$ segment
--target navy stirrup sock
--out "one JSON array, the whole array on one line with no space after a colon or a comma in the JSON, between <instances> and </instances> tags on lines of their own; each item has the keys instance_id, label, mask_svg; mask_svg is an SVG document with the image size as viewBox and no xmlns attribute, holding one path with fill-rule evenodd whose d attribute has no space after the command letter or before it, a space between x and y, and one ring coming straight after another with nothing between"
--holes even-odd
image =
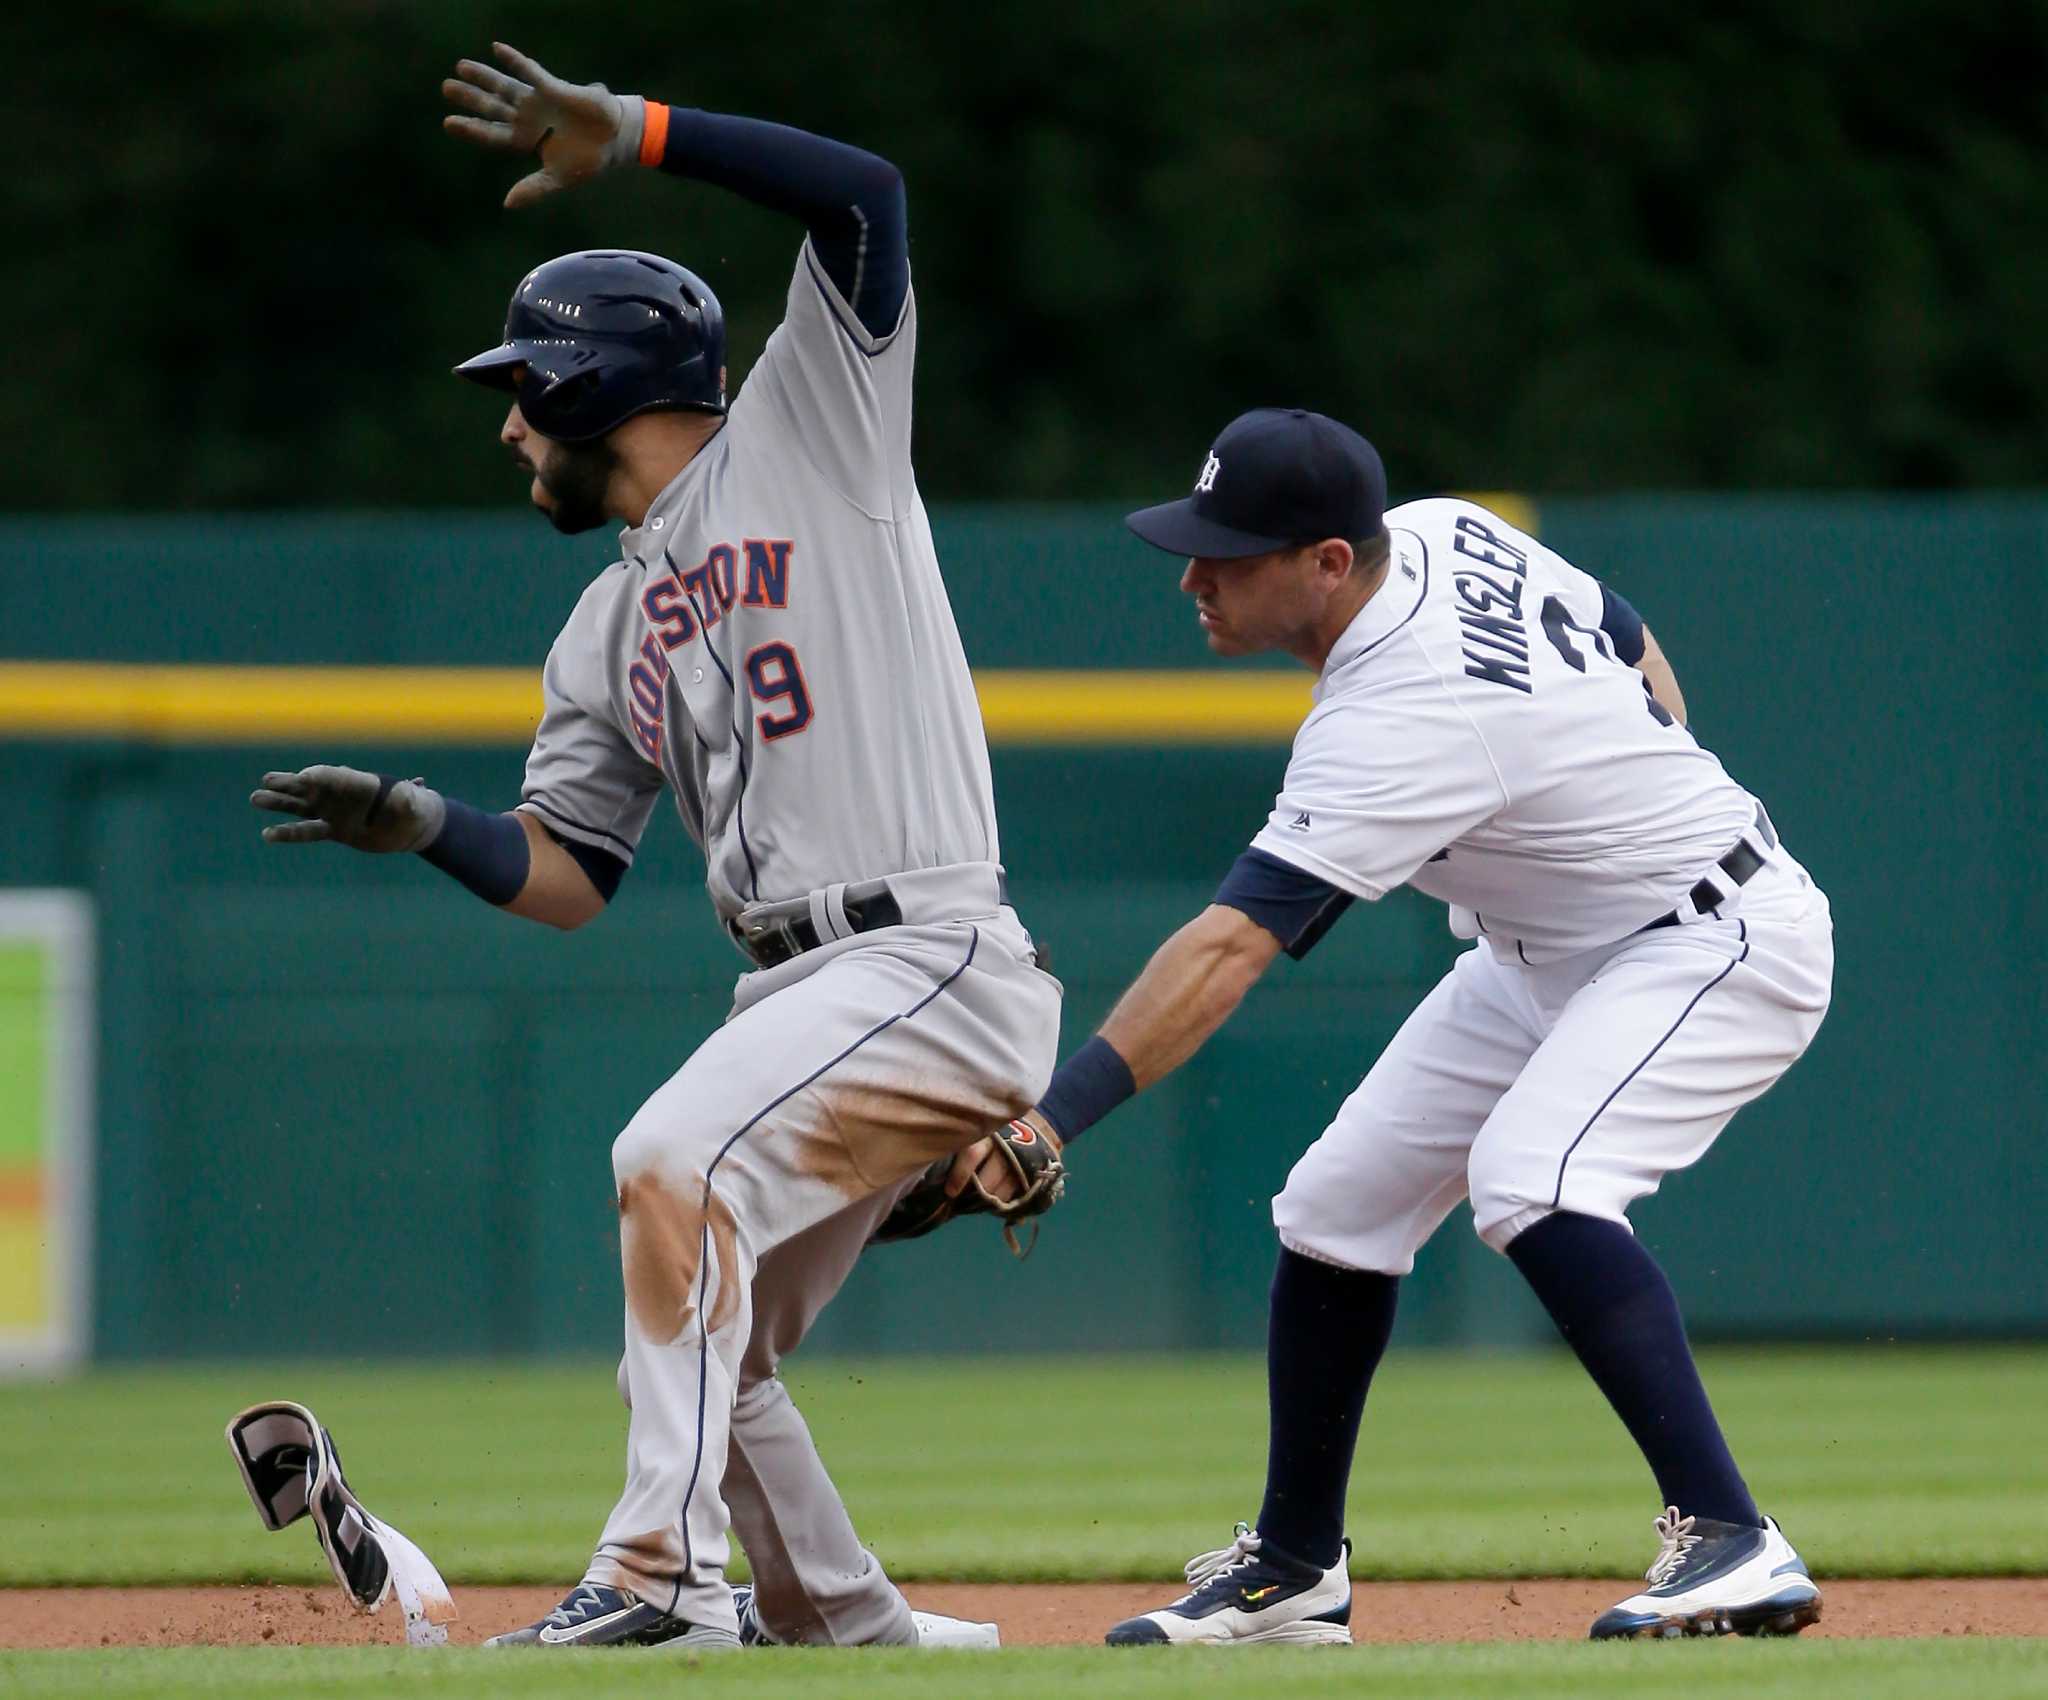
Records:
<instances>
[{"instance_id":1,"label":"navy stirrup sock","mask_svg":"<svg viewBox=\"0 0 2048 1700\"><path fill-rule=\"evenodd\" d=\"M1348 1478L1368 1388L1390 1337L1396 1306L1398 1277L1337 1267L1282 1248L1272 1286L1268 1346L1270 1417L1269 1459L1265 1497L1255 1528L1262 1539L1288 1556L1329 1567L1340 1559Z\"/></svg>"},{"instance_id":2,"label":"navy stirrup sock","mask_svg":"<svg viewBox=\"0 0 2048 1700\"><path fill-rule=\"evenodd\" d=\"M1540 1220L1509 1243L1507 1252L1643 1452L1667 1504L1689 1515L1754 1527L1762 1524L1757 1508L1731 1456L1694 1364L1676 1298L1661 1268L1624 1225L1580 1215L1559 1212Z\"/></svg>"}]
</instances>

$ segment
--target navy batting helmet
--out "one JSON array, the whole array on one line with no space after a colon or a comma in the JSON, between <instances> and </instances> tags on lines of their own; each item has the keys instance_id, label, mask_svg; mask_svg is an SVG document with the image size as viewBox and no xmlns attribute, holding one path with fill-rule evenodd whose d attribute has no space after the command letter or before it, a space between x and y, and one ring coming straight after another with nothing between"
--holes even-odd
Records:
<instances>
[{"instance_id":1,"label":"navy batting helmet","mask_svg":"<svg viewBox=\"0 0 2048 1700\"><path fill-rule=\"evenodd\" d=\"M672 261L648 253L610 250L577 252L549 261L527 274L511 297L502 344L454 367L457 374L515 395L526 420L543 435L570 444L598 439L633 415L658 408L725 412L723 314L715 295L696 275Z\"/></svg>"}]
</instances>

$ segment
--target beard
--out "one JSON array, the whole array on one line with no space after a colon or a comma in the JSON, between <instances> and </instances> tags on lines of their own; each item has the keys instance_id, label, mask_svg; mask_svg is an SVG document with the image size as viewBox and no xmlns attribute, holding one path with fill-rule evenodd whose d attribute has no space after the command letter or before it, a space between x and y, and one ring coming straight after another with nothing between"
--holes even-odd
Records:
<instances>
[{"instance_id":1,"label":"beard","mask_svg":"<svg viewBox=\"0 0 2048 1700\"><path fill-rule=\"evenodd\" d=\"M557 532L572 535L600 527L611 517L605 504L609 484L620 462L608 438L585 444L558 444L551 465L535 474L555 503L547 515Z\"/></svg>"}]
</instances>

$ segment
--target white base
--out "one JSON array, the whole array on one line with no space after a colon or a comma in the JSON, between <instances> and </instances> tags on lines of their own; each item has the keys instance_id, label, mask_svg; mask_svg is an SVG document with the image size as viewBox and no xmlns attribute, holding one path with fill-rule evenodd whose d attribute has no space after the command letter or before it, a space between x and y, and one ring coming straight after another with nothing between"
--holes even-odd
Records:
<instances>
[{"instance_id":1,"label":"white base","mask_svg":"<svg viewBox=\"0 0 2048 1700\"><path fill-rule=\"evenodd\" d=\"M917 1645L924 1649L964 1649L991 1650L1001 1647L998 1625L991 1623L978 1623L927 1612L912 1610L918 1638Z\"/></svg>"}]
</instances>

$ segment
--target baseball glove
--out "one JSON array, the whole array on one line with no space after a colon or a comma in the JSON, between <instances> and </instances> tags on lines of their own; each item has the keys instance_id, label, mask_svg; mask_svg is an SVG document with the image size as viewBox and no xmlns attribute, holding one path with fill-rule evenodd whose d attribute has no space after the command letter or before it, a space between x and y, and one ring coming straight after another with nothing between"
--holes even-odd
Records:
<instances>
[{"instance_id":1,"label":"baseball glove","mask_svg":"<svg viewBox=\"0 0 2048 1700\"><path fill-rule=\"evenodd\" d=\"M871 1237L871 1243L913 1239L937 1230L958 1216L992 1214L1002 1221L1005 1240L1013 1254L1022 1259L1035 1246L1039 1224L1034 1220L1052 1208L1064 1194L1066 1171L1054 1142L1024 1121L1014 1120L989 1136L990 1152L983 1165L992 1159L1008 1170L1014 1184L1007 1197L998 1197L984 1185L978 1168L958 1194L948 1195L945 1186L956 1159L950 1156L936 1160L896 1204ZM1033 1223L1030 1241L1019 1241L1017 1224L1029 1220Z\"/></svg>"}]
</instances>

